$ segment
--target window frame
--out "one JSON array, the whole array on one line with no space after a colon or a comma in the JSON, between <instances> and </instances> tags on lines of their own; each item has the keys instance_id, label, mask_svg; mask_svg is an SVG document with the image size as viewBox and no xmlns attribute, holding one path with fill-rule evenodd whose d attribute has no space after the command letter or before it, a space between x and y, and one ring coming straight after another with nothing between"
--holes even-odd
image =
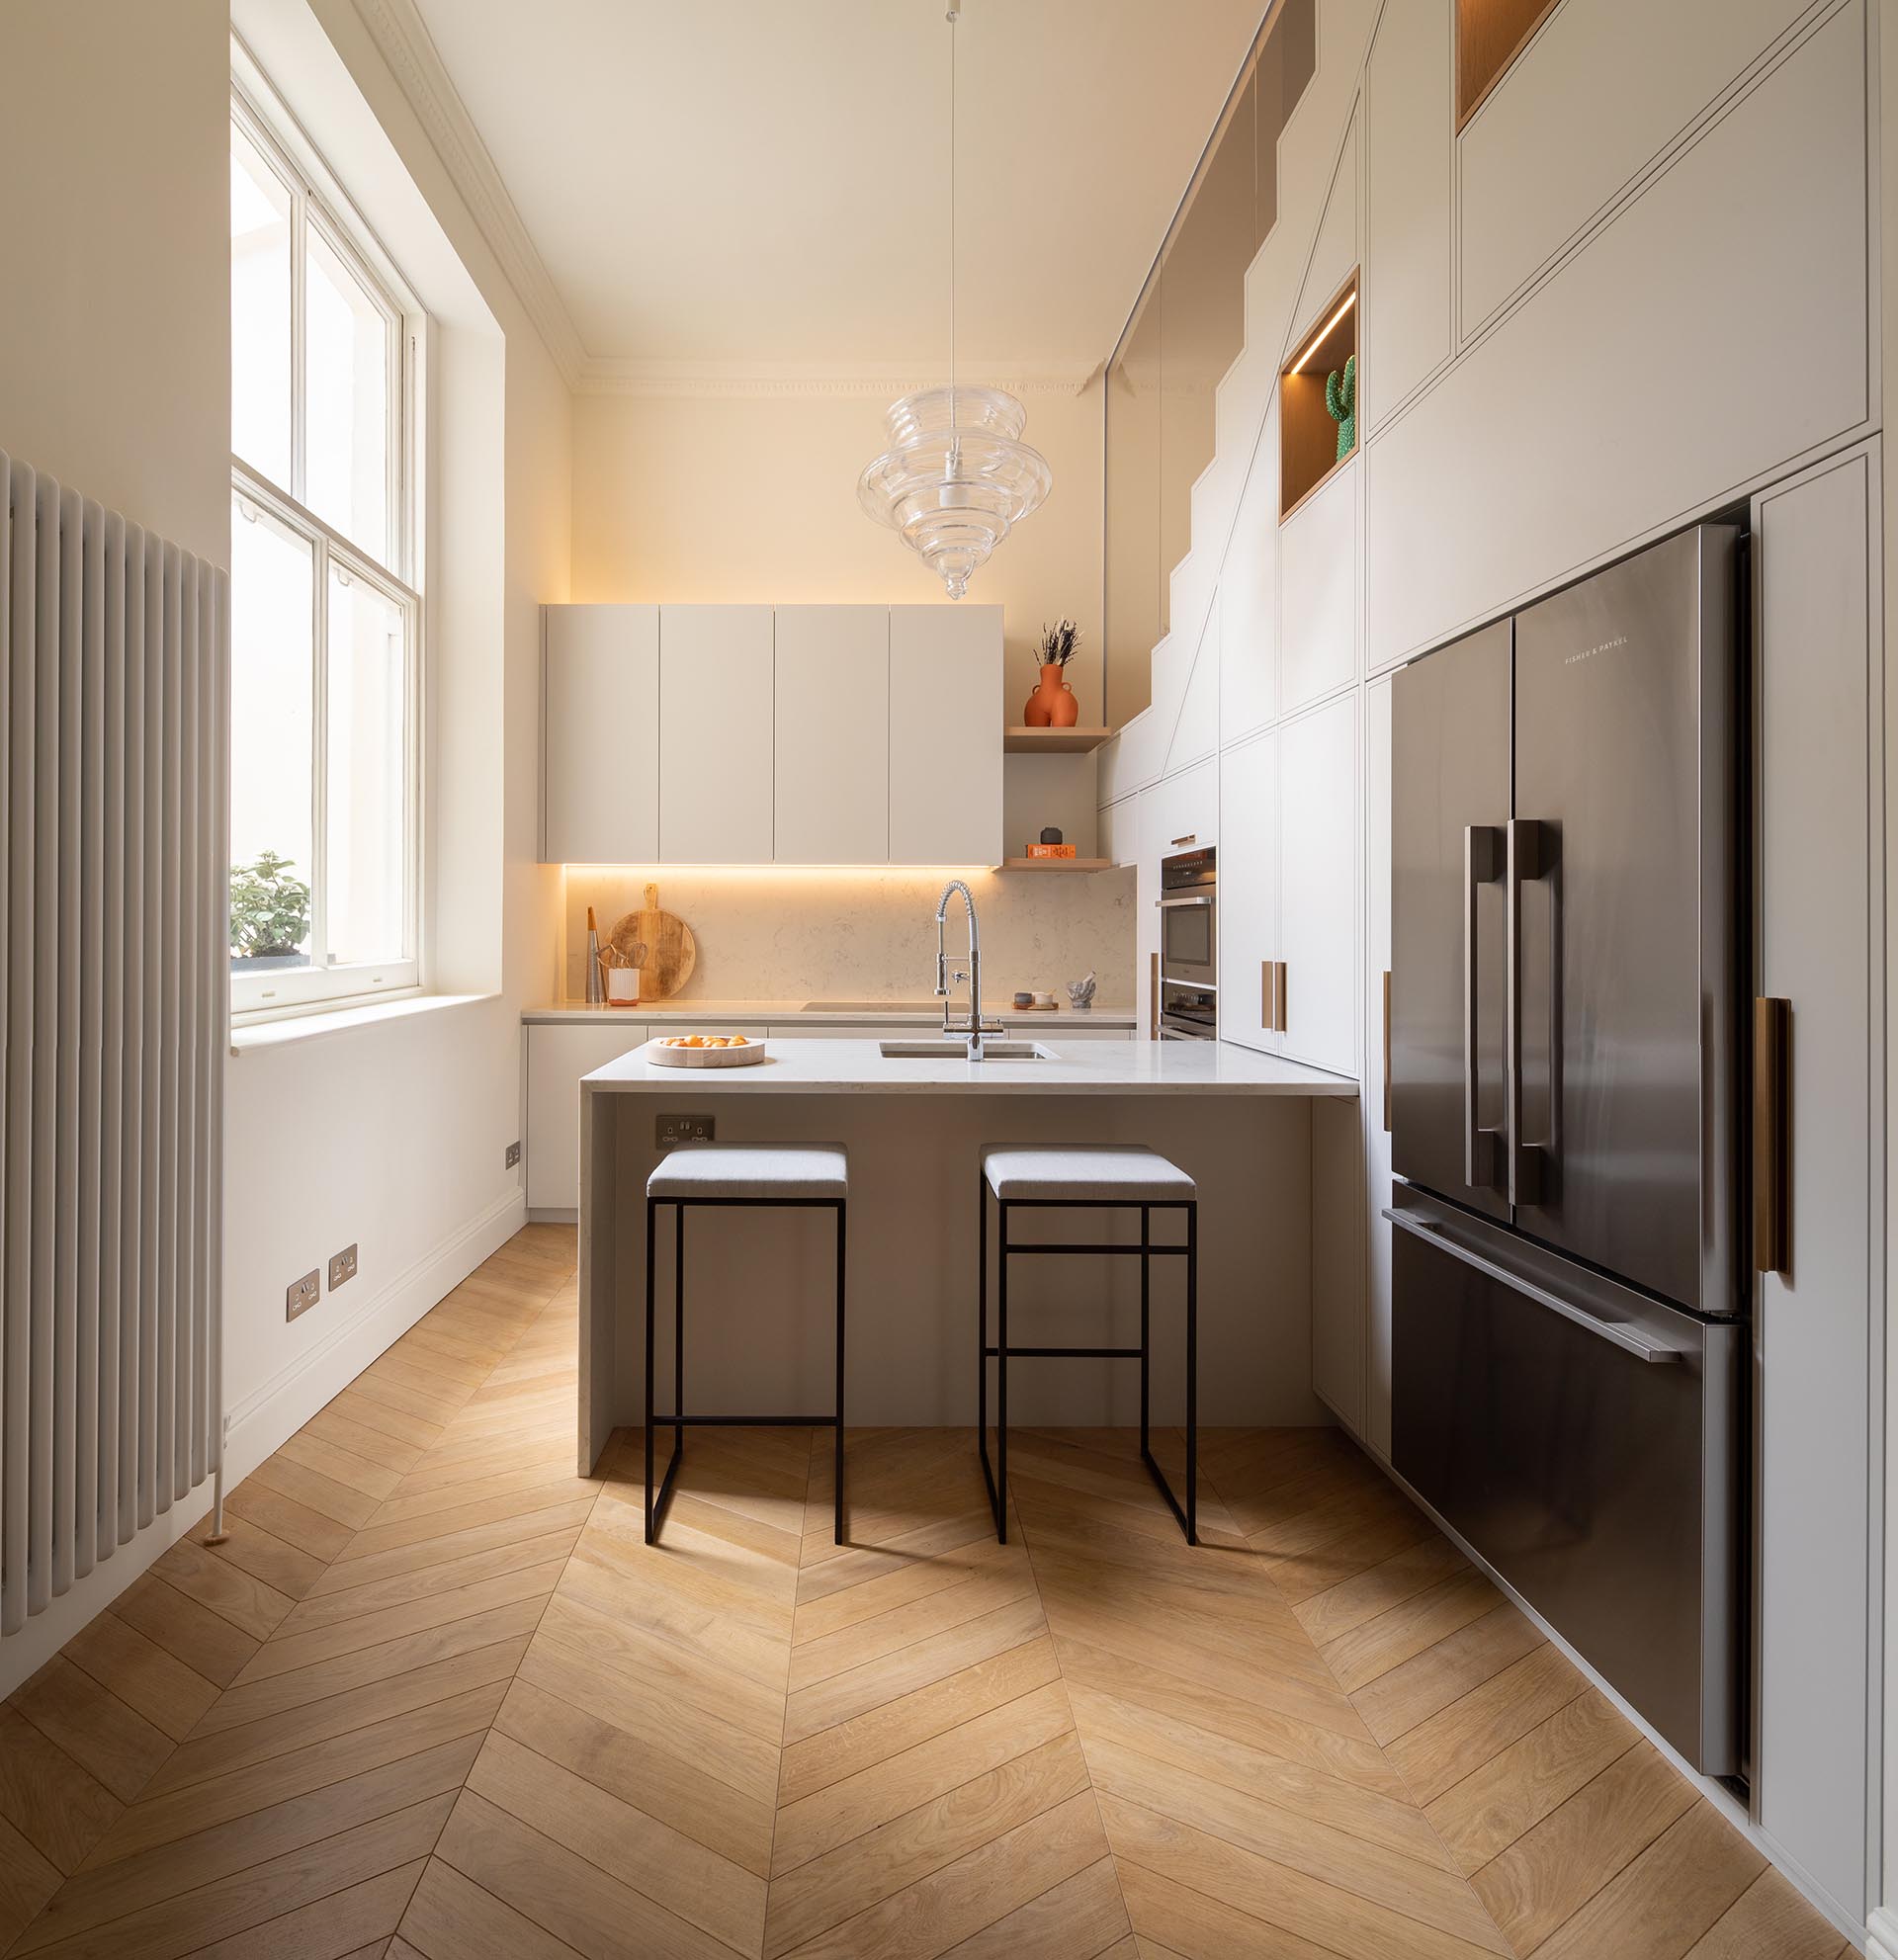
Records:
<instances>
[{"instance_id":1,"label":"window frame","mask_svg":"<svg viewBox=\"0 0 1898 1960\"><path fill-rule=\"evenodd\" d=\"M423 354L428 318L369 228L239 41L232 37L229 121L273 172L291 201L290 485L276 483L235 452L230 455L233 513L240 520L246 503L297 537L311 553L311 830L309 965L230 975L230 1017L235 1027L421 993L424 982L424 956L426 612L421 588ZM327 953L329 585L332 570L369 587L394 608L404 621L403 955L380 962L333 963ZM391 563L386 564L314 512L302 499L307 447L304 302L309 230L314 230L385 314L388 417L387 504Z\"/></svg>"}]
</instances>

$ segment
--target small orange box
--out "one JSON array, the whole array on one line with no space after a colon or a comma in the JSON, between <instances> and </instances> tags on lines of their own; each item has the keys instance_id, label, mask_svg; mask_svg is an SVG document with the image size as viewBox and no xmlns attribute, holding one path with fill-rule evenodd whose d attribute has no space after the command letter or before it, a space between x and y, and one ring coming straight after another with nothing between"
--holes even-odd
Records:
<instances>
[{"instance_id":1,"label":"small orange box","mask_svg":"<svg viewBox=\"0 0 1898 1960\"><path fill-rule=\"evenodd\" d=\"M1077 855L1077 846L1068 843L1054 844L1030 843L1025 848L1025 855L1030 859L1074 859Z\"/></svg>"}]
</instances>

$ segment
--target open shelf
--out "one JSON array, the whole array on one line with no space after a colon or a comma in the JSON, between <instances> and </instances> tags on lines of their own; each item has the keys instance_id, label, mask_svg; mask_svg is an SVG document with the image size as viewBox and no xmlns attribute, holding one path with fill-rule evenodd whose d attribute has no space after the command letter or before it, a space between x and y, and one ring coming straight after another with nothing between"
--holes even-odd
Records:
<instances>
[{"instance_id":1,"label":"open shelf","mask_svg":"<svg viewBox=\"0 0 1898 1960\"><path fill-rule=\"evenodd\" d=\"M1107 740L1114 731L1104 726L1043 727L1011 726L1004 731L1004 752L1010 754L1089 754Z\"/></svg>"},{"instance_id":2,"label":"open shelf","mask_svg":"<svg viewBox=\"0 0 1898 1960\"><path fill-rule=\"evenodd\" d=\"M1280 374L1280 521L1289 518L1356 450L1356 441L1342 458L1337 453L1338 423L1333 419L1326 405L1327 377L1356 354L1358 345L1357 273L1355 269L1318 316L1312 331Z\"/></svg>"},{"instance_id":3,"label":"open shelf","mask_svg":"<svg viewBox=\"0 0 1898 1960\"><path fill-rule=\"evenodd\" d=\"M1069 859L1016 857L1004 859L997 869L1009 872L1099 872L1115 868L1113 860L1104 858L1075 858Z\"/></svg>"},{"instance_id":4,"label":"open shelf","mask_svg":"<svg viewBox=\"0 0 1898 1960\"><path fill-rule=\"evenodd\" d=\"M1461 131L1492 88L1496 85L1554 7L1555 0L1456 0L1457 131Z\"/></svg>"}]
</instances>

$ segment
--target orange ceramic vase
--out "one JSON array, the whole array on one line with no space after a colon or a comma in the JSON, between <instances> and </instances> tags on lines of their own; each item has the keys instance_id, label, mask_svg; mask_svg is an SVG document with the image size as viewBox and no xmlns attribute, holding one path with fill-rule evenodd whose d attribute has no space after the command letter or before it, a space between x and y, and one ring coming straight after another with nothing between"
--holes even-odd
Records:
<instances>
[{"instance_id":1,"label":"orange ceramic vase","mask_svg":"<svg viewBox=\"0 0 1898 1960\"><path fill-rule=\"evenodd\" d=\"M1039 684L1028 698L1024 710L1024 725L1031 727L1071 727L1077 724L1078 717L1078 700L1065 682L1065 667L1058 662L1041 666Z\"/></svg>"}]
</instances>

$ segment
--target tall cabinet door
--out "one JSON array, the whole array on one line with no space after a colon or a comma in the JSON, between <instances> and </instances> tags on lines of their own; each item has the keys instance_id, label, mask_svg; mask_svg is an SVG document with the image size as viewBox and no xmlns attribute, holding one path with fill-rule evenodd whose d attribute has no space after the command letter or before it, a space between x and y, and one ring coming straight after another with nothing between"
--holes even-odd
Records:
<instances>
[{"instance_id":1,"label":"tall cabinet door","mask_svg":"<svg viewBox=\"0 0 1898 1960\"><path fill-rule=\"evenodd\" d=\"M647 605L557 605L543 608L543 815L541 860L550 863L651 863L659 853L659 608Z\"/></svg>"},{"instance_id":2,"label":"tall cabinet door","mask_svg":"<svg viewBox=\"0 0 1898 1960\"><path fill-rule=\"evenodd\" d=\"M1789 1252L1784 1271L1762 1275L1757 1286L1760 1706L1756 1779L1761 1826L1855 1919L1867 1908L1865 1808L1877 1744L1867 1677L1868 1573L1879 1569L1869 1498L1880 1457L1882 1277L1884 904L1878 449L1873 444L1837 459L1756 502L1759 988L1790 1003Z\"/></svg>"},{"instance_id":3,"label":"tall cabinet door","mask_svg":"<svg viewBox=\"0 0 1898 1960\"><path fill-rule=\"evenodd\" d=\"M1739 816L1729 759L1736 751L1734 624L1737 531L1711 524L1674 538L1521 612L1514 623L1514 807L1506 874L1518 898L1516 1222L1532 1235L1699 1312L1729 1313L1739 1305L1730 1262L1732 1091L1733 841Z\"/></svg>"},{"instance_id":4,"label":"tall cabinet door","mask_svg":"<svg viewBox=\"0 0 1898 1960\"><path fill-rule=\"evenodd\" d=\"M1511 811L1511 628L1506 621L1451 643L1397 673L1392 686L1392 988L1393 1168L1399 1175L1494 1216L1508 1216L1503 1190L1504 1058L1506 1032L1504 847Z\"/></svg>"},{"instance_id":5,"label":"tall cabinet door","mask_svg":"<svg viewBox=\"0 0 1898 1960\"><path fill-rule=\"evenodd\" d=\"M1279 727L1281 810L1280 928L1282 1051L1287 1056L1341 1074L1356 1075L1358 1065L1356 993L1357 925L1357 701L1353 692Z\"/></svg>"},{"instance_id":6,"label":"tall cabinet door","mask_svg":"<svg viewBox=\"0 0 1898 1960\"><path fill-rule=\"evenodd\" d=\"M1219 885L1218 1012L1220 1037L1266 1053L1278 1053L1283 1040L1275 1021L1272 966L1279 956L1279 784L1277 732L1269 731L1224 753L1219 765Z\"/></svg>"},{"instance_id":7,"label":"tall cabinet door","mask_svg":"<svg viewBox=\"0 0 1898 1960\"><path fill-rule=\"evenodd\" d=\"M1001 608L961 604L892 607L890 614L890 861L901 864L984 867L1000 863L1002 849L1002 640Z\"/></svg>"},{"instance_id":8,"label":"tall cabinet door","mask_svg":"<svg viewBox=\"0 0 1898 1960\"><path fill-rule=\"evenodd\" d=\"M677 864L764 863L773 856L773 609L768 606L665 606L660 616L660 848L664 861Z\"/></svg>"},{"instance_id":9,"label":"tall cabinet door","mask_svg":"<svg viewBox=\"0 0 1898 1960\"><path fill-rule=\"evenodd\" d=\"M880 864L889 857L889 610L886 606L780 606L775 613L775 860L791 864Z\"/></svg>"}]
</instances>

